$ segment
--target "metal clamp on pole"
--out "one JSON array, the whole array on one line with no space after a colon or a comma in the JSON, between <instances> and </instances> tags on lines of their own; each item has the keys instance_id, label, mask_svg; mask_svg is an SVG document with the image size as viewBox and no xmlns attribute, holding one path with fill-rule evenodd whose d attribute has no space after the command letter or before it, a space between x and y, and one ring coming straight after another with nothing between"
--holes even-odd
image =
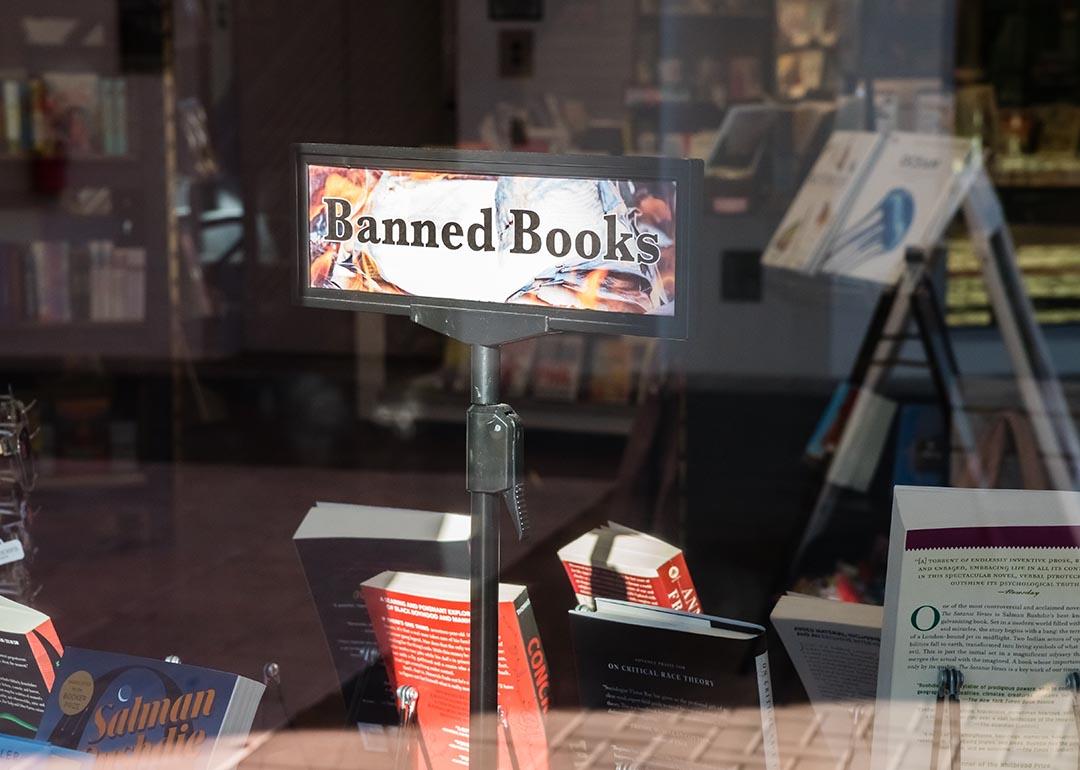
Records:
<instances>
[{"instance_id":1,"label":"metal clamp on pole","mask_svg":"<svg viewBox=\"0 0 1080 770\"><path fill-rule=\"evenodd\" d=\"M530 526L525 501L525 485L522 477L523 455L523 431L520 418L512 408L505 404L473 404L468 408L467 419L468 472L467 490L472 493L498 494L502 496L513 520L519 541L528 539Z\"/></svg>"}]
</instances>

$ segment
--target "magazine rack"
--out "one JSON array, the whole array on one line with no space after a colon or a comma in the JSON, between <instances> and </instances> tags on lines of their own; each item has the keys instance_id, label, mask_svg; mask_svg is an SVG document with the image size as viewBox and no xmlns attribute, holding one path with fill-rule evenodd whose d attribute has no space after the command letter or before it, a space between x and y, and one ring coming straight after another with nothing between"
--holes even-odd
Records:
<instances>
[{"instance_id":1,"label":"magazine rack","mask_svg":"<svg viewBox=\"0 0 1080 770\"><path fill-rule=\"evenodd\" d=\"M1074 490L1080 481L1080 441L1058 378L1020 274L1014 248L998 197L985 169L980 162L960 180L963 194L957 197L957 210L961 207L979 259L993 312L1014 370L1014 376L1053 489ZM869 399L879 392L894 366L909 363L900 357L913 320L953 439L958 443L968 477L980 487L986 487L986 477L980 463L959 382L960 373L949 340L948 329L929 275L943 256L943 248L928 254L917 248L908 252L908 263L899 283L882 294L848 381L856 395L829 470L842 467L859 448L859 435L870 428L865 419ZM823 534L829 524L844 481L829 474L809 517L793 559L791 578L795 577L810 546ZM956 210L939 219L941 230L926 242L939 244Z\"/></svg>"}]
</instances>

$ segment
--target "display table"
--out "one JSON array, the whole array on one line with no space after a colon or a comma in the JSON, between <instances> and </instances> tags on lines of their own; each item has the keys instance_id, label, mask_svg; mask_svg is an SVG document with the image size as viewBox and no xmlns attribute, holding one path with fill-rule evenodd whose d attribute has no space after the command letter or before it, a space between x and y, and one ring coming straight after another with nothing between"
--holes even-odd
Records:
<instances>
[{"instance_id":1,"label":"display table","mask_svg":"<svg viewBox=\"0 0 1080 770\"><path fill-rule=\"evenodd\" d=\"M162 465L140 468L141 483L133 485L131 469L111 471L100 466L68 467L64 479L45 476L35 498L34 543L39 552L30 568L35 582L43 588L34 603L53 618L65 645L162 658L173 653L189 663L261 678L264 664L275 661L281 668L281 700L272 702L269 693L253 729L274 729L338 690L327 645L291 537L309 507L318 500L437 510L466 510L467 502L460 474L374 472L354 469L289 468L250 466ZM530 487L536 544L581 513L605 491L608 481L583 478L544 478ZM528 554L531 545L504 538L503 563L510 568Z\"/></svg>"},{"instance_id":2,"label":"display table","mask_svg":"<svg viewBox=\"0 0 1080 770\"><path fill-rule=\"evenodd\" d=\"M780 754L785 770L864 770L869 767L869 739L872 720L864 714L855 723L841 724L821 719L807 703L777 708ZM243 770L350 770L361 767L367 770L388 770L393 767L392 745L384 752L371 751L360 734L353 731L298 730L252 737L250 754L238 765ZM760 720L756 707L734 708L719 719L704 720L684 715L667 715L661 718L669 723L671 732L681 731L699 739L704 735L705 751L687 762L687 770L721 767L732 770L756 770L765 766L760 749L761 737ZM556 769L576 767L581 770L612 767L603 737L619 733L620 724L632 717L624 714L595 713L586 715L562 711L549 714L549 736L553 746L552 767ZM586 754L579 753L583 745L593 747ZM854 746L854 752L843 748Z\"/></svg>"}]
</instances>

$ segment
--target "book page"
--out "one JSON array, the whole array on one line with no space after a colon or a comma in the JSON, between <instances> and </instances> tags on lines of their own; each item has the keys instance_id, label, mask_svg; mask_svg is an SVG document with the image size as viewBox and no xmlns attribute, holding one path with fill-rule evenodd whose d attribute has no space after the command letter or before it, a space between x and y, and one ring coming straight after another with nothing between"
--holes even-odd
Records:
<instances>
[{"instance_id":1,"label":"book page","mask_svg":"<svg viewBox=\"0 0 1080 770\"><path fill-rule=\"evenodd\" d=\"M964 490L898 487L896 497L889 567L874 756L875 767L922 768L929 766L936 713L948 711L937 702L939 670L944 666L959 668L963 676L959 705L962 767L1076 768L1079 725L1065 678L1080 666L1080 496L1070 493Z\"/></svg>"}]
</instances>

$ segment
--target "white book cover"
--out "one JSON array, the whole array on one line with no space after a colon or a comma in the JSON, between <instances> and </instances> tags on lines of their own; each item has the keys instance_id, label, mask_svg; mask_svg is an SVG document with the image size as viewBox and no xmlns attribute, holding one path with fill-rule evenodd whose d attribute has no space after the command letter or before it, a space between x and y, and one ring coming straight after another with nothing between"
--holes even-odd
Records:
<instances>
[{"instance_id":1,"label":"white book cover","mask_svg":"<svg viewBox=\"0 0 1080 770\"><path fill-rule=\"evenodd\" d=\"M873 705L876 692L881 639L882 608L867 604L858 604L793 593L781 597L769 617L802 681L814 712L823 724L821 732L829 746L838 757L850 751L857 758L851 767L865 767L869 762L870 747L868 723L873 719Z\"/></svg>"},{"instance_id":2,"label":"white book cover","mask_svg":"<svg viewBox=\"0 0 1080 770\"><path fill-rule=\"evenodd\" d=\"M973 160L973 145L970 140L937 135L894 133L887 136L880 152L830 245L829 253L820 268L825 272L886 284L895 283L902 271L907 248L913 246L930 247L939 234L938 229L954 200L953 188L963 179Z\"/></svg>"},{"instance_id":3,"label":"white book cover","mask_svg":"<svg viewBox=\"0 0 1080 770\"><path fill-rule=\"evenodd\" d=\"M989 490L899 486L895 489L890 541L873 744L874 770L930 768L934 746L961 746L960 768L1044 768L1072 770L1078 766L1078 716L1069 679L1080 667L1080 494L1072 492ZM958 669L962 677L956 701L940 699L939 676L947 668Z\"/></svg>"},{"instance_id":4,"label":"white book cover","mask_svg":"<svg viewBox=\"0 0 1080 770\"><path fill-rule=\"evenodd\" d=\"M869 132L838 131L832 134L800 189L769 244L763 257L763 263L770 266L813 273L822 252L882 141L882 135Z\"/></svg>"}]
</instances>

